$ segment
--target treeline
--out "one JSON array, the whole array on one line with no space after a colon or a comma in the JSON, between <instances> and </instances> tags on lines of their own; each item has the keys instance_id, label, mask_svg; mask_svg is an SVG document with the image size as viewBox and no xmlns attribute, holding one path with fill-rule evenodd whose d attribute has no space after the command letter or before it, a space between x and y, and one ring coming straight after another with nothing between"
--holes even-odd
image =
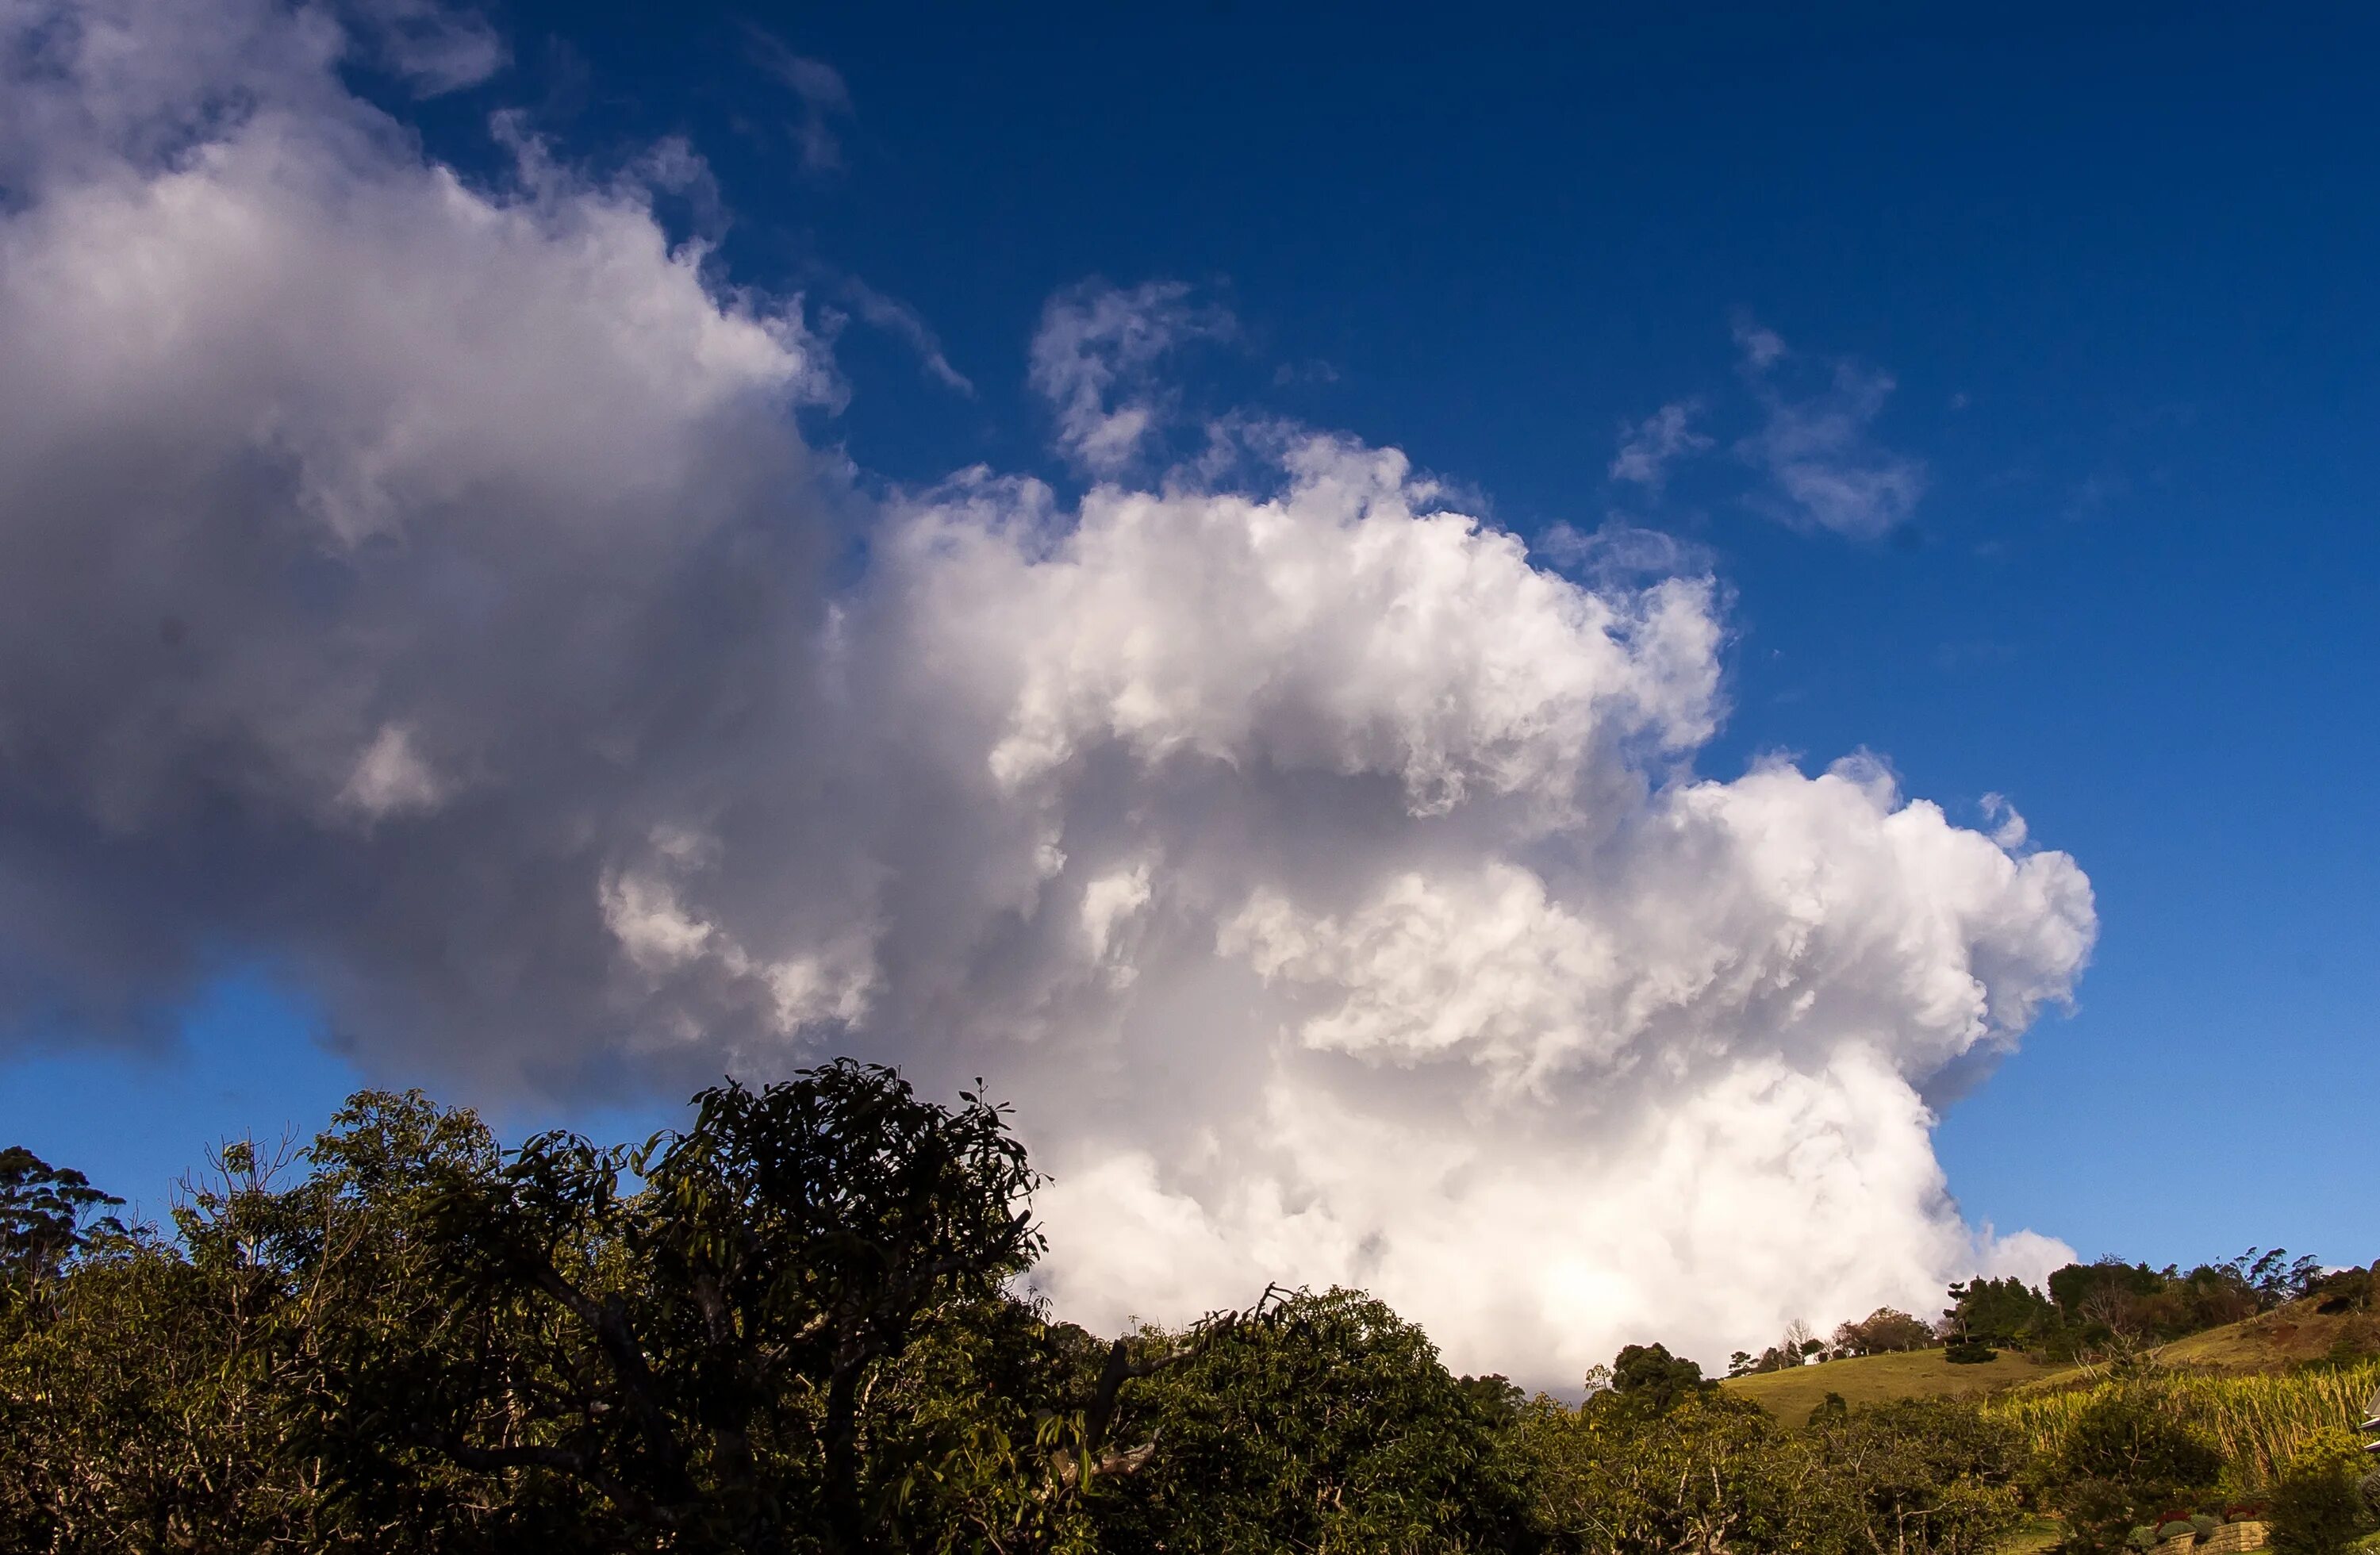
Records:
<instances>
[{"instance_id":1,"label":"treeline","mask_svg":"<svg viewBox=\"0 0 2380 1555\"><path fill-rule=\"evenodd\" d=\"M553 1133L504 1151L475 1117L409 1094L361 1093L302 1151L228 1146L175 1210L171 1233L111 1219L115 1200L22 1150L0 1151L0 1550L996 1552L1532 1551L1657 1555L1972 1555L2041 1508L2066 1513L2078 1555L2115 1551L2171 1512L2220 1515L2222 1498L2270 1489L2301 1555L2325 1555L2369 1522L2338 1440L2260 1479L2200 1428L2135 1389L2095 1394L2048 1439L2021 1417L1949 1400L1821 1409L1807 1422L1780 1423L1656 1344L1625 1349L1578 1408L1446 1369L1424 1333L1362 1292L1279 1291L1186 1327L1099 1339L1012 1294L1043 1245L1028 1209L1036 1177L999 1109L972 1095L949 1109L920 1099L892 1071L841 1061L756 1092L730 1084L701 1094L692 1124L632 1150Z\"/></svg>"},{"instance_id":2,"label":"treeline","mask_svg":"<svg viewBox=\"0 0 2380 1555\"><path fill-rule=\"evenodd\" d=\"M2236 1322L2311 1297L2324 1312L2362 1311L2380 1281L2380 1265L2327 1271L2310 1255L2290 1259L2285 1248L2252 1248L2228 1262L2159 1269L2110 1257L2063 1266L2037 1288L2012 1277L1972 1280L1948 1287L1949 1305L1932 1323L1889 1306L1839 1325L1827 1339L1799 1321L1757 1356L1740 1350L1730 1358L1730 1376L1755 1375L1829 1360L1942 1347L1953 1362L1986 1362L2000 1349L2022 1350L2044 1361L2093 1362L2131 1357L2147 1347Z\"/></svg>"}]
</instances>

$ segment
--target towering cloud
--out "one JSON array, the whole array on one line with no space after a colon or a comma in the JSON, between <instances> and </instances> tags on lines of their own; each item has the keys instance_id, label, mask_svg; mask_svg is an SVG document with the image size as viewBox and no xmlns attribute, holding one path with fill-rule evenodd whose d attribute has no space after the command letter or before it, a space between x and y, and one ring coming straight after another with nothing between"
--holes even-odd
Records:
<instances>
[{"instance_id":1,"label":"towering cloud","mask_svg":"<svg viewBox=\"0 0 2380 1555\"><path fill-rule=\"evenodd\" d=\"M1955 826L1866 761L1707 778L1692 762L1718 723L1722 625L1706 578L1552 572L1380 448L1263 422L1215 433L1233 453L1142 486L1123 479L1169 400L1148 372L1168 342L1225 326L1172 286L1062 295L1031 358L1069 457L1108 480L1071 504L1034 480L980 469L877 504L803 443L795 413L842 392L795 300L746 294L662 234L641 185L577 173L507 124L516 171L498 188L467 183L339 83L340 62L369 46L432 91L501 57L481 31L412 5L330 18L253 0L18 4L5 18L0 223L0 1020L11 1035L136 1036L225 961L261 958L310 990L367 1067L481 1093L680 1087L727 1068L762 1077L839 1050L900 1063L935 1090L980 1073L1010 1098L1045 1170L1054 1253L1035 1278L1068 1314L1103 1325L1247 1298L1269 1279L1366 1283L1427 1324L1457 1361L1556 1382L1643 1333L1719 1351L1802 1316L1922 1302L1942 1277L2041 1256L2040 1239L1979 1243L1949 1199L1929 1146L1928 1081L2010 1044L2079 975L2095 931L2088 883L2067 856ZM856 579L828 565L856 536L869 561Z\"/></svg>"}]
</instances>

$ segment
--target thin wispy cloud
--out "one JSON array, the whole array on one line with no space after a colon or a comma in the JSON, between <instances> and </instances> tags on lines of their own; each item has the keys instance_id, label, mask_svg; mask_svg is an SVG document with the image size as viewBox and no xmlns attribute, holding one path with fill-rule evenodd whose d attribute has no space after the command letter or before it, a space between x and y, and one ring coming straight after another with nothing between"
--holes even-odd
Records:
<instances>
[{"instance_id":1,"label":"thin wispy cloud","mask_svg":"<svg viewBox=\"0 0 2380 1555\"><path fill-rule=\"evenodd\" d=\"M1842 359L1827 368L1824 387L1797 394L1779 383L1779 367L1798 359L1779 334L1748 321L1735 326L1745 376L1764 411L1764 424L1736 444L1736 453L1767 475L1770 489L1756 504L1787 523L1863 540L1879 539L1910 517L1926 488L1925 461L1883 446L1873 435L1873 426L1896 386L1891 374Z\"/></svg>"},{"instance_id":2,"label":"thin wispy cloud","mask_svg":"<svg viewBox=\"0 0 2380 1555\"><path fill-rule=\"evenodd\" d=\"M1051 407L1059 448L1069 459L1096 475L1113 475L1130 466L1156 430L1175 395L1153 371L1162 357L1193 341L1229 338L1237 327L1226 309L1195 302L1192 287L1179 281L1158 280L1123 289L1095 278L1061 292L1046 305L1029 350L1029 383Z\"/></svg>"},{"instance_id":3,"label":"thin wispy cloud","mask_svg":"<svg viewBox=\"0 0 2380 1555\"><path fill-rule=\"evenodd\" d=\"M1665 487L1670 467L1680 459L1713 447L1715 439L1693 430L1691 423L1702 407L1696 400L1668 403L1641 422L1622 425L1618 450L1607 472L1612 480L1637 484L1657 494Z\"/></svg>"},{"instance_id":4,"label":"thin wispy cloud","mask_svg":"<svg viewBox=\"0 0 2380 1555\"><path fill-rule=\"evenodd\" d=\"M1776 332L1748 319L1740 318L1733 326L1733 337L1743 358L1745 366L1754 372L1764 371L1790 353L1785 342Z\"/></svg>"},{"instance_id":5,"label":"thin wispy cloud","mask_svg":"<svg viewBox=\"0 0 2380 1555\"><path fill-rule=\"evenodd\" d=\"M845 279L839 290L860 320L895 337L915 352L924 371L955 392L972 398L976 393L975 384L950 363L938 336L913 306L880 292L856 278Z\"/></svg>"},{"instance_id":6,"label":"thin wispy cloud","mask_svg":"<svg viewBox=\"0 0 2380 1555\"><path fill-rule=\"evenodd\" d=\"M797 53L772 33L747 23L744 27L749 56L753 63L793 92L802 111L790 128L806 172L837 171L843 164L842 144L835 130L838 122L854 116L853 99L843 75L830 64Z\"/></svg>"},{"instance_id":7,"label":"thin wispy cloud","mask_svg":"<svg viewBox=\"0 0 2380 1555\"><path fill-rule=\"evenodd\" d=\"M477 85L496 74L509 62L509 49L485 17L431 0L351 0L343 11L370 40L376 62L407 81L419 97L435 96Z\"/></svg>"},{"instance_id":8,"label":"thin wispy cloud","mask_svg":"<svg viewBox=\"0 0 2380 1555\"><path fill-rule=\"evenodd\" d=\"M1612 514L1593 529L1583 529L1565 522L1557 522L1536 535L1531 550L1553 565L1604 588L1617 583L1641 587L1647 579L1709 574L1715 560L1707 547Z\"/></svg>"}]
</instances>

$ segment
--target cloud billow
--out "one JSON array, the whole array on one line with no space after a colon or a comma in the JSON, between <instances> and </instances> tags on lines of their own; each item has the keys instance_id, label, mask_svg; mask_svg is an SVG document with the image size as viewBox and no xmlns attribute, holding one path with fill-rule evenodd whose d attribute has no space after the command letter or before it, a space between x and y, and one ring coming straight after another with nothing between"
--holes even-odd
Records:
<instances>
[{"instance_id":1,"label":"cloud billow","mask_svg":"<svg viewBox=\"0 0 2380 1555\"><path fill-rule=\"evenodd\" d=\"M1066 1314L1103 1326L1245 1299L1268 1279L1366 1283L1427 1324L1457 1363L1560 1382L1631 1337L1718 1352L1802 1316L1922 1302L1940 1279L2049 1256L2040 1238L1981 1239L1959 1219L1931 1150L1925 1086L2007 1047L2073 987L2095 932L2088 882L2068 856L1954 825L1868 760L1712 780L1691 765L1718 724L1724 622L1706 577L1610 574L1572 582L1457 505L1395 451L1271 423L1235 428L1245 478L1124 478L1171 400L1148 374L1171 343L1228 327L1172 286L1062 295L1032 358L1068 456L1100 481L1073 504L1033 478L978 469L877 502L799 436L795 411L842 392L798 302L740 292L662 234L641 188L564 167L525 137L504 188L468 185L337 82L370 28L224 0L206 48L176 45L188 8L119 1L10 13L0 308L0 1014L9 1033L137 1034L228 958L262 958L308 989L367 1069L491 1095L680 1087L726 1068L761 1077L842 1050L902 1063L936 1089L980 1073L1008 1097L1044 1169L1054 1252L1035 1278ZM870 561L856 580L830 565L857 532Z\"/></svg>"}]
</instances>

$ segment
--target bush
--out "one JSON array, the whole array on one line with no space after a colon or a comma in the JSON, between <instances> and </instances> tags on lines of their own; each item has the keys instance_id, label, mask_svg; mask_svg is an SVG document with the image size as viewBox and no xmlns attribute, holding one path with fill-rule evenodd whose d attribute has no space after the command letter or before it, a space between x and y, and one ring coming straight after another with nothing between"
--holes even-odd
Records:
<instances>
[{"instance_id":1,"label":"bush","mask_svg":"<svg viewBox=\"0 0 2380 1555\"><path fill-rule=\"evenodd\" d=\"M2271 1499L2272 1542L2281 1555L2336 1555L2375 1529L2375 1518L2358 1484L2368 1466L2358 1439L2341 1427L2317 1433L2299 1452L2275 1488Z\"/></svg>"},{"instance_id":2,"label":"bush","mask_svg":"<svg viewBox=\"0 0 2380 1555\"><path fill-rule=\"evenodd\" d=\"M1945 1358L1949 1363L1965 1365L1987 1363L1997 1360L1998 1351L1986 1344L1970 1341L1951 1344L1945 1348Z\"/></svg>"},{"instance_id":3,"label":"bush","mask_svg":"<svg viewBox=\"0 0 2380 1555\"><path fill-rule=\"evenodd\" d=\"M2213 1488L2225 1466L2222 1454L2197 1430L2164 1412L2155 1393L2128 1388L2094 1396L2075 1418L2045 1468L2044 1500L2070 1526L2068 1548L2083 1555L2099 1555L2123 1548L2132 1528L2145 1522L2155 1531Z\"/></svg>"},{"instance_id":4,"label":"bush","mask_svg":"<svg viewBox=\"0 0 2380 1555\"><path fill-rule=\"evenodd\" d=\"M2177 1519L2164 1523L2155 1530L2159 1542L2186 1536L2194 1536L2195 1530L2192 1521Z\"/></svg>"}]
</instances>

